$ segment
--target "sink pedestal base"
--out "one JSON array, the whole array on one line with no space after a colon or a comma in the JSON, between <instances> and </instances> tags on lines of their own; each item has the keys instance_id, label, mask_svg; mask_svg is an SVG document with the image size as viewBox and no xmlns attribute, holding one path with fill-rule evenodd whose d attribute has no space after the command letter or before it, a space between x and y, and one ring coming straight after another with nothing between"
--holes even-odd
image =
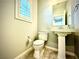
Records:
<instances>
[{"instance_id":1,"label":"sink pedestal base","mask_svg":"<svg viewBox=\"0 0 79 59\"><path fill-rule=\"evenodd\" d=\"M65 36L69 35L67 34L72 34L70 32L66 33L68 32L55 32L58 36L58 59L66 59L65 50Z\"/></svg>"},{"instance_id":2,"label":"sink pedestal base","mask_svg":"<svg viewBox=\"0 0 79 59\"><path fill-rule=\"evenodd\" d=\"M66 59L65 54L65 36L59 36L58 39L58 59Z\"/></svg>"}]
</instances>

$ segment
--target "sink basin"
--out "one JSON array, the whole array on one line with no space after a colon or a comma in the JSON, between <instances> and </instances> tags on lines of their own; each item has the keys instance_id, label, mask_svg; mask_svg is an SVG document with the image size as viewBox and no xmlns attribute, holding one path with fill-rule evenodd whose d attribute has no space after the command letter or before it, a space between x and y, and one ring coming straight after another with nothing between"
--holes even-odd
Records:
<instances>
[{"instance_id":1,"label":"sink basin","mask_svg":"<svg viewBox=\"0 0 79 59\"><path fill-rule=\"evenodd\" d=\"M62 35L66 35L65 36L72 33L73 32L75 32L75 29L67 25L62 25L64 26L53 26L51 30L52 31L57 34L60 35L58 34Z\"/></svg>"},{"instance_id":2,"label":"sink basin","mask_svg":"<svg viewBox=\"0 0 79 59\"><path fill-rule=\"evenodd\" d=\"M59 32L75 32L75 30L73 29L52 29L52 31Z\"/></svg>"},{"instance_id":3,"label":"sink basin","mask_svg":"<svg viewBox=\"0 0 79 59\"><path fill-rule=\"evenodd\" d=\"M74 28L70 28L68 25L65 25L61 26L56 26L52 27L51 31L56 32L75 32L75 29Z\"/></svg>"}]
</instances>

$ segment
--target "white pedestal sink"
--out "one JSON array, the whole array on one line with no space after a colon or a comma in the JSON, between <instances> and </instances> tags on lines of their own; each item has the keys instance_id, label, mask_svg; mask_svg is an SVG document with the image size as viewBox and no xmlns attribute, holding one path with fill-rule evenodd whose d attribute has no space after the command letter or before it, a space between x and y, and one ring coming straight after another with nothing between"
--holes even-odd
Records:
<instances>
[{"instance_id":1,"label":"white pedestal sink","mask_svg":"<svg viewBox=\"0 0 79 59\"><path fill-rule=\"evenodd\" d=\"M75 30L73 29L68 28L68 26L64 27L59 27L55 28L57 27L53 28L52 27L52 31L56 34L58 35L58 59L66 59L65 50L65 36L68 36L66 35L73 33L71 32L75 32Z\"/></svg>"}]
</instances>

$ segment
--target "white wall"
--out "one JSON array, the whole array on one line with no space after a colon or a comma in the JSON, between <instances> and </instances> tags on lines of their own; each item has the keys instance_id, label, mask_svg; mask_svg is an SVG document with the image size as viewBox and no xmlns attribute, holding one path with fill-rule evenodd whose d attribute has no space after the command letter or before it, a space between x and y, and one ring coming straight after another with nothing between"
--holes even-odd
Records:
<instances>
[{"instance_id":1,"label":"white wall","mask_svg":"<svg viewBox=\"0 0 79 59\"><path fill-rule=\"evenodd\" d=\"M13 59L14 58L22 52L25 51L25 50L27 46L26 47L27 35L28 35L33 39L35 36L37 32L37 0L33 0L33 10L32 8L33 14L33 19L32 17L33 22L31 23L26 22L18 20L14 18L14 8L15 8L14 4L14 0L0 0L0 17L1 15L0 20L1 24L0 22L1 26L0 31L1 31L0 36L1 36L0 41L0 59Z\"/></svg>"}]
</instances>

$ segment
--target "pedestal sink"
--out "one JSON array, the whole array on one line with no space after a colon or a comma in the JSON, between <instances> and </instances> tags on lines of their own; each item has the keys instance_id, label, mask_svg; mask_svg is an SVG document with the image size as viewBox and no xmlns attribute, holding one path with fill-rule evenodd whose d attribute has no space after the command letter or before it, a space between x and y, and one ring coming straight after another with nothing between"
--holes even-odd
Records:
<instances>
[{"instance_id":1,"label":"pedestal sink","mask_svg":"<svg viewBox=\"0 0 79 59\"><path fill-rule=\"evenodd\" d=\"M62 26L52 27L51 31L52 31L56 34L58 35L58 59L66 59L65 50L65 36L68 36L66 35L73 33L71 32L75 32L76 31L72 28L68 28L70 27L67 25Z\"/></svg>"}]
</instances>

